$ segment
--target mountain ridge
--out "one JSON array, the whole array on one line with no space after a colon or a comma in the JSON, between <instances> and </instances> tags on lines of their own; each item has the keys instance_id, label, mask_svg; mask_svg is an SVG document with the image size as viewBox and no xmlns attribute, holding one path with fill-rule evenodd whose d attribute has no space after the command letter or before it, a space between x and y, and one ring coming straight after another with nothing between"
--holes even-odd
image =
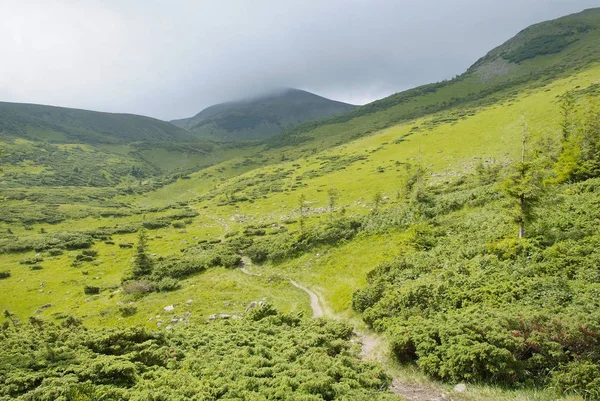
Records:
<instances>
[{"instance_id":1,"label":"mountain ridge","mask_svg":"<svg viewBox=\"0 0 600 401\"><path fill-rule=\"evenodd\" d=\"M207 107L192 117L169 121L179 127L198 134L201 138L222 141L231 141L264 139L280 133L284 129L302 122L316 120L354 110L357 106L333 100L302 90L289 88L279 90L249 98L221 103Z\"/></svg>"},{"instance_id":2,"label":"mountain ridge","mask_svg":"<svg viewBox=\"0 0 600 401\"><path fill-rule=\"evenodd\" d=\"M30 103L22 103L0 102L0 132L6 135L33 140L43 140L59 143L124 143L157 140L193 140L193 135L164 121L150 117L127 113L113 113Z\"/></svg>"}]
</instances>

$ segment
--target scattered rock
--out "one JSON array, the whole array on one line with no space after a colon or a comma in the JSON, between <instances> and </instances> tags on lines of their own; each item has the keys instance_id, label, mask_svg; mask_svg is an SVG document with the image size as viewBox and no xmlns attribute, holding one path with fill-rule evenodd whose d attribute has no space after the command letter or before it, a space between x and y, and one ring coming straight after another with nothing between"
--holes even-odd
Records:
<instances>
[{"instance_id":1,"label":"scattered rock","mask_svg":"<svg viewBox=\"0 0 600 401\"><path fill-rule=\"evenodd\" d=\"M53 305L50 303L46 304L45 304L40 307L40 309L47 309L51 307Z\"/></svg>"},{"instance_id":2,"label":"scattered rock","mask_svg":"<svg viewBox=\"0 0 600 401\"><path fill-rule=\"evenodd\" d=\"M220 313L218 314L213 314L208 317L208 320L215 320L219 318L222 319L226 320L231 318L232 317L228 314Z\"/></svg>"},{"instance_id":3,"label":"scattered rock","mask_svg":"<svg viewBox=\"0 0 600 401\"><path fill-rule=\"evenodd\" d=\"M188 299L186 302L187 305L189 305L193 303L193 300L192 299Z\"/></svg>"},{"instance_id":4,"label":"scattered rock","mask_svg":"<svg viewBox=\"0 0 600 401\"><path fill-rule=\"evenodd\" d=\"M174 305L169 305L163 308L166 311L173 311L174 309Z\"/></svg>"},{"instance_id":5,"label":"scattered rock","mask_svg":"<svg viewBox=\"0 0 600 401\"><path fill-rule=\"evenodd\" d=\"M463 393L467 391L467 387L466 384L462 383L458 383L454 388L453 391L457 393Z\"/></svg>"},{"instance_id":6,"label":"scattered rock","mask_svg":"<svg viewBox=\"0 0 600 401\"><path fill-rule=\"evenodd\" d=\"M257 307L257 302L254 301L250 303L247 307L245 311L246 312L247 312L251 309Z\"/></svg>"}]
</instances>

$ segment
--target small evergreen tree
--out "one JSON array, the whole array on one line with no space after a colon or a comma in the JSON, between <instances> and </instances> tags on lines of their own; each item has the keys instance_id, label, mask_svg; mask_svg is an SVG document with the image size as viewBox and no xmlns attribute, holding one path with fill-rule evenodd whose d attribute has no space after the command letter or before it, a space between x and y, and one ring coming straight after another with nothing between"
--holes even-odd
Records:
<instances>
[{"instance_id":1,"label":"small evergreen tree","mask_svg":"<svg viewBox=\"0 0 600 401\"><path fill-rule=\"evenodd\" d=\"M574 109L570 112L564 111L562 124L563 130L561 153L555 167L557 182L574 181L579 181L600 176L600 110L597 101L589 97L586 102L586 107L581 120L577 119L575 115L575 106L563 106L563 108ZM571 102L571 100L565 102Z\"/></svg>"},{"instance_id":2,"label":"small evergreen tree","mask_svg":"<svg viewBox=\"0 0 600 401\"><path fill-rule=\"evenodd\" d=\"M337 201L339 197L338 191L334 188L330 188L328 191L328 207L330 215L330 217L333 221L333 215Z\"/></svg>"},{"instance_id":3,"label":"small evergreen tree","mask_svg":"<svg viewBox=\"0 0 600 401\"><path fill-rule=\"evenodd\" d=\"M565 94L560 104L562 119L561 125L562 137L563 141L568 140L573 134L575 130L576 125L575 98L572 92L568 90Z\"/></svg>"},{"instance_id":4,"label":"small evergreen tree","mask_svg":"<svg viewBox=\"0 0 600 401\"><path fill-rule=\"evenodd\" d=\"M375 193L373 200L373 206L374 204L373 211L375 213L377 213L381 204L383 200L383 196L381 192L379 191Z\"/></svg>"},{"instance_id":5,"label":"small evergreen tree","mask_svg":"<svg viewBox=\"0 0 600 401\"><path fill-rule=\"evenodd\" d=\"M153 262L151 257L147 252L147 235L144 228L142 228L139 234L135 257L134 258L134 265L132 270L132 274L133 278L137 279L148 276L152 273L153 267Z\"/></svg>"},{"instance_id":6,"label":"small evergreen tree","mask_svg":"<svg viewBox=\"0 0 600 401\"><path fill-rule=\"evenodd\" d=\"M306 209L306 195L302 194L299 199L299 209L300 219L299 217L300 228L301 232L304 232L306 215L307 210Z\"/></svg>"},{"instance_id":7,"label":"small evergreen tree","mask_svg":"<svg viewBox=\"0 0 600 401\"><path fill-rule=\"evenodd\" d=\"M541 175L535 163L527 157L528 153L526 148L528 139L528 129L524 122L522 136L521 160L511 166L511 173L503 183L502 188L505 194L512 200L510 212L515 222L519 225L518 237L523 239L526 235L526 225L532 221L534 217L534 207L538 201L542 190L542 180Z\"/></svg>"}]
</instances>

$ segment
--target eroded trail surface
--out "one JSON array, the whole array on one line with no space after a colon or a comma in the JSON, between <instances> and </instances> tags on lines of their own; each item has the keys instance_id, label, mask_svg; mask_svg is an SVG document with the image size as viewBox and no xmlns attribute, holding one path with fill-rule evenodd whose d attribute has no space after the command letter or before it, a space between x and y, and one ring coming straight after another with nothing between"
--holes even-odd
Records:
<instances>
[{"instance_id":1,"label":"eroded trail surface","mask_svg":"<svg viewBox=\"0 0 600 401\"><path fill-rule=\"evenodd\" d=\"M445 395L442 389L418 384L406 383L396 378L394 378L389 388L390 391L408 401L452 401L452 399ZM382 337L376 333L358 330L355 329L356 336L360 339L361 345L360 359L384 363L388 361L387 348ZM313 317L316 318L325 316L324 310L318 296L315 292L291 279L288 281L295 287L305 292L309 296ZM252 264L248 257L243 257L240 270L245 274L253 276L259 277L262 275L252 272L248 269ZM333 315L328 317L337 318Z\"/></svg>"},{"instance_id":2,"label":"eroded trail surface","mask_svg":"<svg viewBox=\"0 0 600 401\"><path fill-rule=\"evenodd\" d=\"M290 283L297 288L301 289L309 295L310 299L310 303L314 319L316 318L324 316L323 310L320 304L318 297L314 292L307 288L290 279Z\"/></svg>"}]
</instances>

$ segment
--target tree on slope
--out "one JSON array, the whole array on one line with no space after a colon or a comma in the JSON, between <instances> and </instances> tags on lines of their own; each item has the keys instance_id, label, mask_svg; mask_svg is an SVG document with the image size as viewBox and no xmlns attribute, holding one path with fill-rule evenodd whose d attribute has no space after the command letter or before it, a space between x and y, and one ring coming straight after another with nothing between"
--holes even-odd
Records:
<instances>
[{"instance_id":1,"label":"tree on slope","mask_svg":"<svg viewBox=\"0 0 600 401\"><path fill-rule=\"evenodd\" d=\"M567 181L574 182L600 176L600 108L597 100L591 97L586 100L582 119L578 119L575 115L576 109L571 98L567 96L563 102L563 119L562 123L563 133L560 156L556 164L556 182L563 182Z\"/></svg>"},{"instance_id":2,"label":"tree on slope","mask_svg":"<svg viewBox=\"0 0 600 401\"><path fill-rule=\"evenodd\" d=\"M134 259L134 264L132 272L132 276L136 279L149 276L152 272L153 266L153 262L150 256L147 252L147 235L143 227L140 231L136 248L136 253Z\"/></svg>"},{"instance_id":3,"label":"tree on slope","mask_svg":"<svg viewBox=\"0 0 600 401\"><path fill-rule=\"evenodd\" d=\"M542 177L538 168L535 162L529 155L527 148L529 133L526 123L523 124L521 157L520 161L514 163L511 167L511 172L502 185L503 192L511 199L510 213L519 227L518 232L518 238L524 238L526 235L526 225L532 221L534 217L534 208L540 197L542 190Z\"/></svg>"}]
</instances>

